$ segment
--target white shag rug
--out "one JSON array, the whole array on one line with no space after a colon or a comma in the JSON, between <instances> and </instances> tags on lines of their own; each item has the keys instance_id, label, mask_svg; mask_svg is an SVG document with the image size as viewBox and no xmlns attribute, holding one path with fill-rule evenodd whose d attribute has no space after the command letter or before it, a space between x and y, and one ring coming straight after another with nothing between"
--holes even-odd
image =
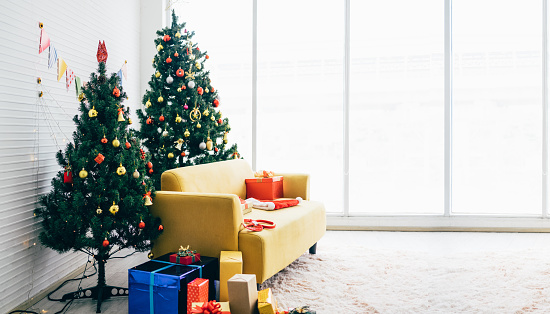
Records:
<instances>
[{"instance_id":1,"label":"white shag rug","mask_svg":"<svg viewBox=\"0 0 550 314\"><path fill-rule=\"evenodd\" d=\"M320 314L349 313L550 313L550 249L501 252L463 252L443 254L397 250L372 249L356 244L351 245L319 242L316 255L305 254L282 271L262 284L262 288L271 287L280 307L284 308L309 305Z\"/></svg>"}]
</instances>

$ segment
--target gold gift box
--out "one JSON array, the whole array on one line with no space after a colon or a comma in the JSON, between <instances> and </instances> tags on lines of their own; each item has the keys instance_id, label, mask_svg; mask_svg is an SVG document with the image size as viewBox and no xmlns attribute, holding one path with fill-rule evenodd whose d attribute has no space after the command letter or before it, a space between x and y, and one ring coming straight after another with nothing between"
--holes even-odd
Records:
<instances>
[{"instance_id":1,"label":"gold gift box","mask_svg":"<svg viewBox=\"0 0 550 314\"><path fill-rule=\"evenodd\" d=\"M278 312L277 304L276 300L272 294L271 288L267 288L258 292L258 309L260 314L277 314Z\"/></svg>"}]
</instances>

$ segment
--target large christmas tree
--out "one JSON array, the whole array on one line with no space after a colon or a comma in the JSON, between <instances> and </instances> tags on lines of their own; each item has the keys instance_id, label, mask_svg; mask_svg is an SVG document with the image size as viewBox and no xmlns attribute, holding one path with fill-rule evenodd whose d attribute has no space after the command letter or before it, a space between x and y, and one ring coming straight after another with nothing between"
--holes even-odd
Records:
<instances>
[{"instance_id":1,"label":"large christmas tree","mask_svg":"<svg viewBox=\"0 0 550 314\"><path fill-rule=\"evenodd\" d=\"M67 144L64 153L60 150L57 154L58 164L63 168L52 180L52 191L41 198L40 207L35 210L36 216L42 218L43 230L40 235L40 239L43 244L59 252L80 251L93 256L98 264L98 284L86 293L75 294L74 298L91 297L98 299L97 309L100 313L101 300L113 296L111 290L119 291L105 284L105 263L115 253L125 248L131 248L137 251L144 251L150 249L150 240L157 238L163 228L160 224L160 219L152 217L147 206L152 204L151 194L155 192L151 179L146 176L146 156L129 129L128 108L124 108L121 104L127 97L116 74L106 75L106 51L101 43L98 52L98 72L92 74L80 97L80 115L75 115L76 130L73 134L73 142ZM66 295L63 299L72 297Z\"/></svg>"},{"instance_id":2,"label":"large christmas tree","mask_svg":"<svg viewBox=\"0 0 550 314\"><path fill-rule=\"evenodd\" d=\"M208 71L204 71L204 63L209 57L205 51L201 51L191 40L195 33L184 29L186 23L178 24L177 16L172 12L172 25L158 31L155 43L158 52L153 59L153 65L156 70L149 82L150 89L146 91L142 101L146 111L138 110L137 114L141 123L141 130L137 133L150 153L153 167L150 171L156 188L160 188L160 176L164 171L179 167L206 163L238 157L236 144L226 149L227 133L231 130L227 120L218 109L220 103L217 90L212 86Z\"/></svg>"}]
</instances>

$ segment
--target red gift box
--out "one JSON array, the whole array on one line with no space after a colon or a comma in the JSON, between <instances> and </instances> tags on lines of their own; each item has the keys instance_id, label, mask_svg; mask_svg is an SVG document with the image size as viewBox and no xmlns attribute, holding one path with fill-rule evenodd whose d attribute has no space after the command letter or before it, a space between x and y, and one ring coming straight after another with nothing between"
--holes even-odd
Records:
<instances>
[{"instance_id":1,"label":"red gift box","mask_svg":"<svg viewBox=\"0 0 550 314\"><path fill-rule=\"evenodd\" d=\"M254 198L260 200L272 200L283 197L283 176L274 176L274 177L247 179L245 179L246 187L246 192L247 198Z\"/></svg>"},{"instance_id":2,"label":"red gift box","mask_svg":"<svg viewBox=\"0 0 550 314\"><path fill-rule=\"evenodd\" d=\"M200 253L196 253L192 256L181 256L176 253L170 255L170 262L184 265L188 265L192 263L200 261Z\"/></svg>"},{"instance_id":3,"label":"red gift box","mask_svg":"<svg viewBox=\"0 0 550 314\"><path fill-rule=\"evenodd\" d=\"M187 314L191 314L192 310L192 304L198 302L208 302L209 284L209 280L202 278L197 278L188 283L187 290Z\"/></svg>"},{"instance_id":4,"label":"red gift box","mask_svg":"<svg viewBox=\"0 0 550 314\"><path fill-rule=\"evenodd\" d=\"M69 169L69 171L64 172L64 183L69 183L67 184L73 183L73 178L72 173Z\"/></svg>"}]
</instances>

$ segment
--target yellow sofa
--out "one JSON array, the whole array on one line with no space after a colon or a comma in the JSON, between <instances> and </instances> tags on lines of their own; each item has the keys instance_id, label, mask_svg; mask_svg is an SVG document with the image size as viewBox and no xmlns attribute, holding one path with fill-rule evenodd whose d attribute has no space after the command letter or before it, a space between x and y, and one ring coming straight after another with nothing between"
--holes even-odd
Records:
<instances>
[{"instance_id":1,"label":"yellow sofa","mask_svg":"<svg viewBox=\"0 0 550 314\"><path fill-rule=\"evenodd\" d=\"M272 211L254 209L243 218L266 219L276 223L276 228L257 232L249 231L242 226L243 214L239 198L246 199L245 179L254 177L251 167L244 159L238 159L195 166L178 168L164 172L161 178L161 191L157 191L151 210L152 214L161 218L164 229L163 234L154 241L152 251L155 257L171 252L176 252L181 245L188 246L206 256L219 257L221 251L241 251L243 256L243 272L247 274L255 274L259 284L263 282L287 266L310 248L310 253L315 253L316 243L324 235L326 228L325 209L323 203L309 200L309 175L280 173L275 175L283 175L283 192L285 198L303 197L304 201L298 206Z\"/></svg>"}]
</instances>

